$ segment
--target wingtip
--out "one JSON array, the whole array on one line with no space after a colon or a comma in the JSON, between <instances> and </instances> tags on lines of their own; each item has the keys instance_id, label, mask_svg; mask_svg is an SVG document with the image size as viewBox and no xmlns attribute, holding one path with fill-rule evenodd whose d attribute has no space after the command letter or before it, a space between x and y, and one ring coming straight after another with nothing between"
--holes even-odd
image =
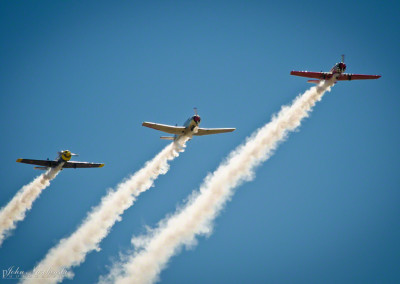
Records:
<instances>
[{"instance_id":1,"label":"wingtip","mask_svg":"<svg viewBox=\"0 0 400 284\"><path fill-rule=\"evenodd\" d=\"M20 158L15 161L17 162L22 162L22 159Z\"/></svg>"},{"instance_id":2,"label":"wingtip","mask_svg":"<svg viewBox=\"0 0 400 284\"><path fill-rule=\"evenodd\" d=\"M105 163L101 164L100 163L99 168L104 167L105 164L103 164Z\"/></svg>"}]
</instances>

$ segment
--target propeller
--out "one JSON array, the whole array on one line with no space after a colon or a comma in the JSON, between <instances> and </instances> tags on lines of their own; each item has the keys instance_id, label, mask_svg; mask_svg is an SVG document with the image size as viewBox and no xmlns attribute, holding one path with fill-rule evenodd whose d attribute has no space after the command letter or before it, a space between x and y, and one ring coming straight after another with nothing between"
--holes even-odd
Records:
<instances>
[{"instance_id":1,"label":"propeller","mask_svg":"<svg viewBox=\"0 0 400 284\"><path fill-rule=\"evenodd\" d=\"M344 59L345 55L343 54L341 55L342 59L342 63L344 63Z\"/></svg>"},{"instance_id":2,"label":"propeller","mask_svg":"<svg viewBox=\"0 0 400 284\"><path fill-rule=\"evenodd\" d=\"M196 116L198 115L197 108L198 107L194 107L194 111Z\"/></svg>"}]
</instances>

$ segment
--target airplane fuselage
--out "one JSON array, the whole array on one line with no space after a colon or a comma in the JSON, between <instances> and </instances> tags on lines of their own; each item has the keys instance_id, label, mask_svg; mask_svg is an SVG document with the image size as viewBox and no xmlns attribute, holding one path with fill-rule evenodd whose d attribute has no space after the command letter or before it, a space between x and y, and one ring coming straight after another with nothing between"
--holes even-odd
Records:
<instances>
[{"instance_id":1,"label":"airplane fuselage","mask_svg":"<svg viewBox=\"0 0 400 284\"><path fill-rule=\"evenodd\" d=\"M61 163L65 163L66 161L62 158L60 157L54 161L56 161L56 163L54 167L56 167L60 165Z\"/></svg>"},{"instance_id":2,"label":"airplane fuselage","mask_svg":"<svg viewBox=\"0 0 400 284\"><path fill-rule=\"evenodd\" d=\"M186 120L186 121L183 125L185 128L191 132L193 132L194 129L200 125L201 120L200 116L196 115L195 115Z\"/></svg>"},{"instance_id":3,"label":"airplane fuselage","mask_svg":"<svg viewBox=\"0 0 400 284\"><path fill-rule=\"evenodd\" d=\"M339 62L334 65L330 71L333 74L341 74L345 72L346 68L346 64L342 62Z\"/></svg>"},{"instance_id":4,"label":"airplane fuselage","mask_svg":"<svg viewBox=\"0 0 400 284\"><path fill-rule=\"evenodd\" d=\"M174 137L160 137L163 139L176 140L183 136L191 135L194 133L196 133L196 131L200 124L201 120L200 116L196 115L194 115L186 120L183 125L185 127L184 130L182 130L181 134L173 136Z\"/></svg>"}]
</instances>

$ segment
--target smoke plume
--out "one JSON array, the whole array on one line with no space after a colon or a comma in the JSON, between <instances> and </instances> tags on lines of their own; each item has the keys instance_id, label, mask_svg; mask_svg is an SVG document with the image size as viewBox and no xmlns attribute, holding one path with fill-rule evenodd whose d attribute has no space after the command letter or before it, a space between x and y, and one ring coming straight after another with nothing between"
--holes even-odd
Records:
<instances>
[{"instance_id":1,"label":"smoke plume","mask_svg":"<svg viewBox=\"0 0 400 284\"><path fill-rule=\"evenodd\" d=\"M64 163L62 163L54 168L50 169L45 173L39 176L29 184L22 187L8 204L0 210L0 247L4 240L10 233L11 230L15 229L17 222L23 220L25 217L26 211L30 210L34 201L36 200L44 189L50 185L50 181L55 178L61 169Z\"/></svg>"},{"instance_id":2,"label":"smoke plume","mask_svg":"<svg viewBox=\"0 0 400 284\"><path fill-rule=\"evenodd\" d=\"M100 204L91 211L83 222L74 233L68 237L61 240L55 247L50 250L42 261L36 266L34 270L59 272L58 277L38 278L25 279L24 283L54 283L61 282L64 277L73 278L73 273L69 270L73 266L77 266L85 260L86 254L93 250L100 250L99 245L102 239L107 236L111 228L116 222L121 220L121 216L124 211L133 205L139 195L153 186L154 180L161 174L165 174L169 169L168 161L172 160L180 154L184 149L186 141L191 137L186 136L175 141L167 146L155 157L144 165L145 166L116 187L116 190L110 190L108 194L102 198Z\"/></svg>"},{"instance_id":3,"label":"smoke plume","mask_svg":"<svg viewBox=\"0 0 400 284\"><path fill-rule=\"evenodd\" d=\"M170 258L179 252L183 245L192 246L196 244L196 236L211 234L213 221L226 203L232 197L235 188L244 182L254 179L254 169L269 158L280 143L287 137L289 132L299 127L302 119L306 118L316 102L320 100L325 92L334 84L334 79L322 82L317 86L313 87L297 97L290 106L283 106L279 113L267 124L253 133L244 143L235 149L214 173L208 175L198 191L193 193L184 207L179 209L172 215L161 221L158 227L145 236L133 238L132 242L135 247L135 252L130 256L125 256L123 262L114 264L108 276L99 278L101 283L151 283L157 281L161 271L167 264Z\"/></svg>"}]
</instances>

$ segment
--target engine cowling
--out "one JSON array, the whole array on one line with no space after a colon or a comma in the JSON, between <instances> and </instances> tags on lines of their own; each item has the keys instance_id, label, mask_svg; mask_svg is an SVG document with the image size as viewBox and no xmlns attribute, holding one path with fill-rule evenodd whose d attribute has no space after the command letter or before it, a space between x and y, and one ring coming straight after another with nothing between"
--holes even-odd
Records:
<instances>
[{"instance_id":1,"label":"engine cowling","mask_svg":"<svg viewBox=\"0 0 400 284\"><path fill-rule=\"evenodd\" d=\"M61 158L65 161L69 161L71 159L72 155L70 151L68 150L64 150L66 151L62 151L61 154Z\"/></svg>"}]
</instances>

